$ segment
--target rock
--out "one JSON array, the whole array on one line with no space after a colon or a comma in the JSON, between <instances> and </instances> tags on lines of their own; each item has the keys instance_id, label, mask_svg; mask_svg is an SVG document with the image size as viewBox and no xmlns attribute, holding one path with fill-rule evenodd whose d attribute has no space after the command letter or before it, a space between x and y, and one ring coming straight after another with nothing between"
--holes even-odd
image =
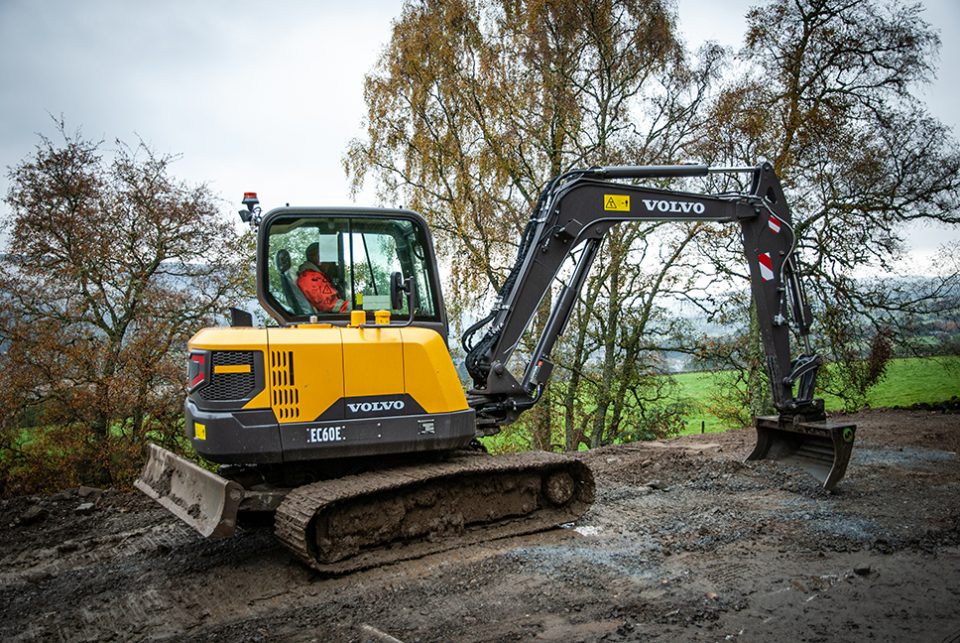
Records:
<instances>
[{"instance_id":1,"label":"rock","mask_svg":"<svg viewBox=\"0 0 960 643\"><path fill-rule=\"evenodd\" d=\"M33 505L22 513L19 519L19 523L22 525L29 525L43 520L49 515L46 509L39 505Z\"/></svg>"},{"instance_id":2,"label":"rock","mask_svg":"<svg viewBox=\"0 0 960 643\"><path fill-rule=\"evenodd\" d=\"M864 564L860 564L862 565L855 566L853 570L856 575L865 576L870 574L872 570L870 565Z\"/></svg>"},{"instance_id":3,"label":"rock","mask_svg":"<svg viewBox=\"0 0 960 643\"><path fill-rule=\"evenodd\" d=\"M104 492L102 489L84 486L80 486L77 491L77 495L82 498L86 498L92 495L95 497L100 495Z\"/></svg>"},{"instance_id":4,"label":"rock","mask_svg":"<svg viewBox=\"0 0 960 643\"><path fill-rule=\"evenodd\" d=\"M706 598L709 600L714 601L718 599L718 594L715 592L711 591L706 593Z\"/></svg>"},{"instance_id":5,"label":"rock","mask_svg":"<svg viewBox=\"0 0 960 643\"><path fill-rule=\"evenodd\" d=\"M86 502L78 505L75 509L75 513L83 515L88 514L93 512L95 508L95 504L92 502Z\"/></svg>"},{"instance_id":6,"label":"rock","mask_svg":"<svg viewBox=\"0 0 960 643\"><path fill-rule=\"evenodd\" d=\"M79 543L72 541L67 541L57 546L57 552L62 554L71 552L75 551L79 549Z\"/></svg>"},{"instance_id":7,"label":"rock","mask_svg":"<svg viewBox=\"0 0 960 643\"><path fill-rule=\"evenodd\" d=\"M645 484L650 488L659 490L663 491L667 491L670 487L659 480L652 480Z\"/></svg>"}]
</instances>

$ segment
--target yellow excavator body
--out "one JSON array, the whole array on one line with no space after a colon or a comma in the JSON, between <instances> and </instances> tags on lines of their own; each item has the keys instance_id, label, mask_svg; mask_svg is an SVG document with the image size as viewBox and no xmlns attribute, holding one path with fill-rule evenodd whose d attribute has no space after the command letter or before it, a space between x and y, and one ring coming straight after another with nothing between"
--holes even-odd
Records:
<instances>
[{"instance_id":1,"label":"yellow excavator body","mask_svg":"<svg viewBox=\"0 0 960 643\"><path fill-rule=\"evenodd\" d=\"M408 394L429 414L468 410L468 406L461 383L442 338L434 331L417 327L399 328L347 328L324 324L306 324L301 326L257 328L215 327L202 329L189 342L189 351L257 351L267 356L269 373L263 389L242 406L244 410L273 408L281 424L313 419L343 397ZM245 369L239 371L224 367L213 367L213 377L251 372ZM292 394L300 402L289 413L284 411ZM292 382L283 376L288 373L292 375Z\"/></svg>"},{"instance_id":2,"label":"yellow excavator body","mask_svg":"<svg viewBox=\"0 0 960 643\"><path fill-rule=\"evenodd\" d=\"M474 437L473 415L443 339L432 329L415 327L337 326L329 324L305 324L296 326L251 328L235 327L202 329L189 342L191 361L197 364L186 404L187 434L197 452L214 462L282 462L290 460L318 460L411 450L430 450L466 446Z\"/></svg>"}]
</instances>

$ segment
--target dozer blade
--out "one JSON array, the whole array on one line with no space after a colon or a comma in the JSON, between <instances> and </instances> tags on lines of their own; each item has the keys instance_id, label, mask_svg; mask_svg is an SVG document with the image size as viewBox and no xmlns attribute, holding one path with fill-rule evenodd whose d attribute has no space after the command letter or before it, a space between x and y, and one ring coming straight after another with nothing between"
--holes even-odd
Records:
<instances>
[{"instance_id":1,"label":"dozer blade","mask_svg":"<svg viewBox=\"0 0 960 643\"><path fill-rule=\"evenodd\" d=\"M206 470L197 465L155 445L149 444L149 456L140 476L134 483L136 487L204 536L210 538L230 537L235 530L237 511L244 494L242 486Z\"/></svg>"},{"instance_id":2,"label":"dozer blade","mask_svg":"<svg viewBox=\"0 0 960 643\"><path fill-rule=\"evenodd\" d=\"M774 460L788 463L803 469L814 477L829 491L844 477L853 447L856 425L848 423L836 423L828 420L797 422L782 421L779 416L762 416L756 418L757 444L746 460Z\"/></svg>"}]
</instances>

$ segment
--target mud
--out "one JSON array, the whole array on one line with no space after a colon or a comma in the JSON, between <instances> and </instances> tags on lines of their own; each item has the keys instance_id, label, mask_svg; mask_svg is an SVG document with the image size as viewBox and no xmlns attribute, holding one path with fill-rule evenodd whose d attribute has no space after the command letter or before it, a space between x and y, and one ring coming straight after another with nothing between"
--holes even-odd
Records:
<instances>
[{"instance_id":1,"label":"mud","mask_svg":"<svg viewBox=\"0 0 960 643\"><path fill-rule=\"evenodd\" d=\"M567 529L485 543L335 578L325 578L298 563L274 541L268 525L244 527L228 541L205 541L140 494L74 490L47 497L24 497L0 502L0 640L109 640L150 639L360 641L388 635L404 641L499 640L616 641L652 640L673 641L951 641L960 640L960 414L913 411L871 411L850 418L858 423L857 443L846 477L834 494L824 492L811 477L773 462L742 463L755 441L750 430L601 449L584 455L596 475L596 503L586 515ZM92 512L77 511L83 503L94 503Z\"/></svg>"}]
</instances>

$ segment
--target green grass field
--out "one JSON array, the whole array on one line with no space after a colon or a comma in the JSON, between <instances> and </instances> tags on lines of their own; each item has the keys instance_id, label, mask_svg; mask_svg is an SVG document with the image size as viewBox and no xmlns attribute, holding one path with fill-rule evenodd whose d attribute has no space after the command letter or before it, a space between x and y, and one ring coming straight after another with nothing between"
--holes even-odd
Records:
<instances>
[{"instance_id":1,"label":"green grass field","mask_svg":"<svg viewBox=\"0 0 960 643\"><path fill-rule=\"evenodd\" d=\"M870 390L867 397L868 405L873 408L905 406L921 403L935 403L944 401L960 394L960 357L934 357L930 358L903 358L891 360L884 379ZM675 376L680 388L680 395L702 405L708 400L719 374L710 372L681 373ZM716 432L736 428L726 424L705 410L687 417L687 425L683 433L700 433L702 421L706 432ZM843 406L835 396L821 395L828 410L840 410Z\"/></svg>"}]
</instances>

